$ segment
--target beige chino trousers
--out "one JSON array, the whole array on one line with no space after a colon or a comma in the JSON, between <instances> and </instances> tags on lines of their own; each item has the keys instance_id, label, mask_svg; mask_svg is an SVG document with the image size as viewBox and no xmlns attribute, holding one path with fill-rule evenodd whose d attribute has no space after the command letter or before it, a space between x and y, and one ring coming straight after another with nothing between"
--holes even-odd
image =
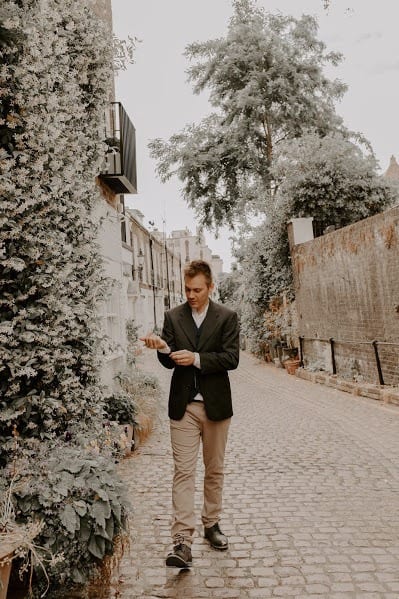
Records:
<instances>
[{"instance_id":1,"label":"beige chino trousers","mask_svg":"<svg viewBox=\"0 0 399 599\"><path fill-rule=\"evenodd\" d=\"M207 418L203 402L194 402L188 403L185 414L180 421L170 420L171 443L174 461L174 473L172 493L173 518L171 533L174 543L183 542L191 547L195 528L196 519L194 509L194 504L196 469L200 441L202 438L203 460L205 466L203 508L201 515L204 527L210 527L219 521L222 508L222 497L224 474L224 459L229 427L231 418L215 422Z\"/></svg>"}]
</instances>

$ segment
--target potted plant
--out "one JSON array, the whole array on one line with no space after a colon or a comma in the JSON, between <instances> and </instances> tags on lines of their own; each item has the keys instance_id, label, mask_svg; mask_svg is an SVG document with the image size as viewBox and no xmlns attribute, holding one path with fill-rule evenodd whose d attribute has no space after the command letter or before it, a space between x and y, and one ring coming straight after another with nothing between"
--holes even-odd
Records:
<instances>
[{"instance_id":1,"label":"potted plant","mask_svg":"<svg viewBox=\"0 0 399 599\"><path fill-rule=\"evenodd\" d=\"M288 357L284 362L284 366L288 374L294 375L297 369L299 368L300 364L300 360L298 356L298 349L296 348L290 348Z\"/></svg>"},{"instance_id":2,"label":"potted plant","mask_svg":"<svg viewBox=\"0 0 399 599\"><path fill-rule=\"evenodd\" d=\"M62 563L53 558L46 566L47 572L46 579L54 590L62 585L63 590L83 585L100 571L113 554L120 555L126 541L128 505L123 484L117 474L114 460L111 455L103 455L79 445L68 445L58 442L47 449L38 448L35 461L31 460L20 474L15 496L16 511L20 521L42 520L43 524L38 534L38 543L52 555L65 557ZM36 567L35 592L39 593L45 582Z\"/></svg>"},{"instance_id":3,"label":"potted plant","mask_svg":"<svg viewBox=\"0 0 399 599\"><path fill-rule=\"evenodd\" d=\"M134 438L134 448L136 449L150 434L152 430L154 422L158 414L159 406L159 395L160 389L158 379L153 375L143 371L135 366L127 371L119 373L116 378L124 392L128 394L134 401L137 412L135 416L134 430L133 434Z\"/></svg>"},{"instance_id":4,"label":"potted plant","mask_svg":"<svg viewBox=\"0 0 399 599\"><path fill-rule=\"evenodd\" d=\"M119 391L105 398L105 411L109 420L118 423L120 430L118 441L117 441L122 451L127 455L131 452L133 441L133 431L136 420L137 407L134 401L130 395L124 391Z\"/></svg>"}]
</instances>

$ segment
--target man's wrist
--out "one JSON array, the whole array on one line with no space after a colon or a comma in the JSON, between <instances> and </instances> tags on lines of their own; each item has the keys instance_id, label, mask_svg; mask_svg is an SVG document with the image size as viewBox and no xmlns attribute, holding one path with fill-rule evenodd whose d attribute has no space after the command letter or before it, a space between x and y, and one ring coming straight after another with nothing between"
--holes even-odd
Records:
<instances>
[{"instance_id":1,"label":"man's wrist","mask_svg":"<svg viewBox=\"0 0 399 599\"><path fill-rule=\"evenodd\" d=\"M159 352L163 354L170 354L171 352L171 350L167 344L165 347L158 349Z\"/></svg>"}]
</instances>

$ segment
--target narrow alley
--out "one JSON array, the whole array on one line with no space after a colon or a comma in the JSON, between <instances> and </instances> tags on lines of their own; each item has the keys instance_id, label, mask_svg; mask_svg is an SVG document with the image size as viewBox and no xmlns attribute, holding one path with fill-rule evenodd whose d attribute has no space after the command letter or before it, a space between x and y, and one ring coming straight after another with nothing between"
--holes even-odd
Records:
<instances>
[{"instance_id":1,"label":"narrow alley","mask_svg":"<svg viewBox=\"0 0 399 599\"><path fill-rule=\"evenodd\" d=\"M227 454L222 530L229 536L230 546L226 553L212 550L203 538L200 519L201 493L199 475L197 496L198 526L193 551L193 567L188 571L166 568L163 563L171 545L169 536L172 470L166 404L169 373L159 365L153 353L146 351L140 359L142 368L157 373L164 389L161 419L151 437L132 458L125 460L121 467L122 475L127 482L134 511L131 520L131 544L121 564L118 597L122 599L172 598L176 599L278 597L346 599L399 598L399 407L385 405L370 399L360 398L302 380L244 353L238 370L231 373L235 414L231 426Z\"/></svg>"}]
</instances>

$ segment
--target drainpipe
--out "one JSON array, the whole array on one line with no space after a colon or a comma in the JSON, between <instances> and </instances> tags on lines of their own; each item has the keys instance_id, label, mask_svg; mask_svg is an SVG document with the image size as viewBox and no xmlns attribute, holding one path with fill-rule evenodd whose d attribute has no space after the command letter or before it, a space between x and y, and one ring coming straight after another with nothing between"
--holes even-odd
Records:
<instances>
[{"instance_id":1,"label":"drainpipe","mask_svg":"<svg viewBox=\"0 0 399 599\"><path fill-rule=\"evenodd\" d=\"M150 253L151 271L151 280L153 292L153 301L154 323L154 329L158 328L157 327L156 310L156 302L155 281L154 269L153 250L153 241L151 237L149 240Z\"/></svg>"}]
</instances>

